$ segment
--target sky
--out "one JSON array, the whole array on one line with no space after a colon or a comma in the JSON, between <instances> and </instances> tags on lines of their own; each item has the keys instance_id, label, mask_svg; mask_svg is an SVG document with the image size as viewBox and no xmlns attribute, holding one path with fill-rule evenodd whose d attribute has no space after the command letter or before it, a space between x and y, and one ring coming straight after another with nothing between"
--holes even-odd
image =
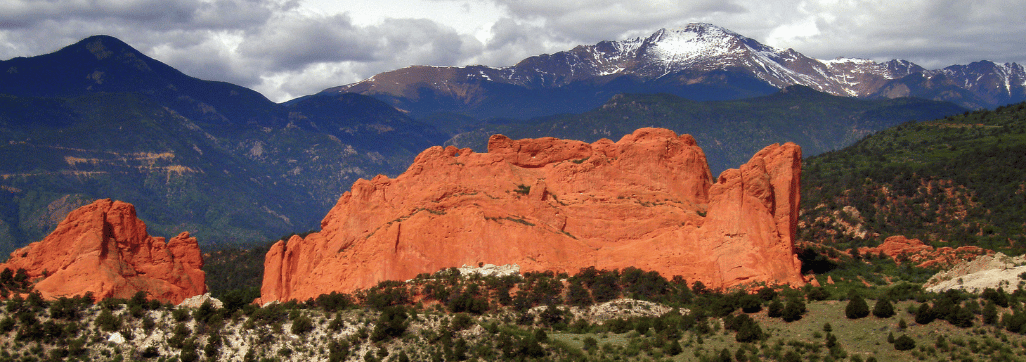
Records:
<instances>
[{"instance_id":1,"label":"sky","mask_svg":"<svg viewBox=\"0 0 1026 362\"><path fill-rule=\"evenodd\" d=\"M1026 6L1024 0L766 0L752 1L730 0L563 0L125 0L1 0L0 5L0 60L50 53L92 35L113 35L148 55L197 78L229 82L251 88L278 102L369 78L378 73L413 65L458 66L481 64L495 67L508 66L530 56L561 51L606 40L622 40L649 35L661 28L673 28L696 22L715 24L779 49L789 48L818 59L848 57L878 60L905 59L931 69L983 60L1026 64L1026 23L1021 19Z\"/></svg>"}]
</instances>

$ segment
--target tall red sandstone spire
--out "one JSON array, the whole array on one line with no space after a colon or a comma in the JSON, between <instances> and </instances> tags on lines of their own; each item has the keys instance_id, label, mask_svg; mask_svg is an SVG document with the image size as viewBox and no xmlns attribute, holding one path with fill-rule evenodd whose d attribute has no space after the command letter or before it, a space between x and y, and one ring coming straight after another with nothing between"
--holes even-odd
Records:
<instances>
[{"instance_id":1,"label":"tall red sandstone spire","mask_svg":"<svg viewBox=\"0 0 1026 362\"><path fill-rule=\"evenodd\" d=\"M164 238L148 236L145 223L138 219L133 205L119 201L104 199L74 210L45 238L13 252L7 262L0 265L0 270L24 268L32 281L41 278L33 287L47 299L76 296L91 292L99 299L111 297L129 298L139 291L146 291L150 298L177 304L186 298L206 292L205 275L201 268L203 263L196 239L184 232L165 243Z\"/></svg>"},{"instance_id":2,"label":"tall red sandstone spire","mask_svg":"<svg viewBox=\"0 0 1026 362\"><path fill-rule=\"evenodd\" d=\"M576 272L582 267L623 268L630 266L699 281L714 288L757 282L804 284L794 246L800 174L800 148L793 144L768 146L739 169L725 171L714 185L704 154L690 135L679 136L670 130L645 128L614 142L606 139L591 143L550 138L515 140L499 135L491 136L488 153L475 153L468 149L433 147L421 153L407 171L392 180L384 176L355 182L322 221L322 231L275 244L266 256L261 301L307 299L326 293L370 287L383 280L405 280L422 273L465 264L519 264L524 271L545 270Z\"/></svg>"}]
</instances>

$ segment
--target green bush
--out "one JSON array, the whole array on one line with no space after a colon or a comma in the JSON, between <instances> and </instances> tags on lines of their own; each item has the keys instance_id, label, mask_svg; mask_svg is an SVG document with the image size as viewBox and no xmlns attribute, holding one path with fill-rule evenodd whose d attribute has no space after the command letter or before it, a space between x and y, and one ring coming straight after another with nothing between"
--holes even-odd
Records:
<instances>
[{"instance_id":1,"label":"green bush","mask_svg":"<svg viewBox=\"0 0 1026 362\"><path fill-rule=\"evenodd\" d=\"M291 333L297 335L302 335L314 329L313 320L309 317L305 315L301 315L292 320Z\"/></svg>"},{"instance_id":2,"label":"green bush","mask_svg":"<svg viewBox=\"0 0 1026 362\"><path fill-rule=\"evenodd\" d=\"M901 335L894 340L894 348L899 351L905 351L915 349L916 345L915 341L910 337L904 334Z\"/></svg>"},{"instance_id":3,"label":"green bush","mask_svg":"<svg viewBox=\"0 0 1026 362\"><path fill-rule=\"evenodd\" d=\"M739 305L743 312L748 313L756 313L762 311L762 299L755 295L749 295L742 296L739 300Z\"/></svg>"},{"instance_id":4,"label":"green bush","mask_svg":"<svg viewBox=\"0 0 1026 362\"><path fill-rule=\"evenodd\" d=\"M779 301L779 299L773 299L770 303L768 307L767 316L773 318L778 318L782 316L784 308L784 304Z\"/></svg>"},{"instance_id":5,"label":"green bush","mask_svg":"<svg viewBox=\"0 0 1026 362\"><path fill-rule=\"evenodd\" d=\"M683 352L683 348L682 347L677 340L672 340L669 344L664 350L664 353L671 356L675 356Z\"/></svg>"},{"instance_id":6,"label":"green bush","mask_svg":"<svg viewBox=\"0 0 1026 362\"><path fill-rule=\"evenodd\" d=\"M121 319L115 316L107 309L103 309L95 321L96 325L100 327L101 330L108 332L112 332L120 329L122 324Z\"/></svg>"},{"instance_id":7,"label":"green bush","mask_svg":"<svg viewBox=\"0 0 1026 362\"><path fill-rule=\"evenodd\" d=\"M172 318L177 322L184 322L189 320L191 316L190 311L185 308L176 308L172 313Z\"/></svg>"},{"instance_id":8,"label":"green bush","mask_svg":"<svg viewBox=\"0 0 1026 362\"><path fill-rule=\"evenodd\" d=\"M881 318L888 318L894 316L896 313L893 306L888 297L884 296L877 300L871 313L876 317Z\"/></svg>"},{"instance_id":9,"label":"green bush","mask_svg":"<svg viewBox=\"0 0 1026 362\"><path fill-rule=\"evenodd\" d=\"M328 358L330 362L339 362L343 361L349 357L350 351L350 347L349 343L344 340L333 340L329 345L329 358Z\"/></svg>"},{"instance_id":10,"label":"green bush","mask_svg":"<svg viewBox=\"0 0 1026 362\"><path fill-rule=\"evenodd\" d=\"M379 318L371 335L371 340L377 342L401 336L406 330L408 326L408 315L404 307L400 306L385 307Z\"/></svg>"},{"instance_id":11,"label":"green bush","mask_svg":"<svg viewBox=\"0 0 1026 362\"><path fill-rule=\"evenodd\" d=\"M790 298L782 311L781 318L786 322L791 322L796 321L801 319L806 311L806 307L804 301L799 298Z\"/></svg>"},{"instance_id":12,"label":"green bush","mask_svg":"<svg viewBox=\"0 0 1026 362\"><path fill-rule=\"evenodd\" d=\"M994 325L997 321L998 316L996 306L993 301L988 301L982 312L983 323L987 325Z\"/></svg>"},{"instance_id":13,"label":"green bush","mask_svg":"<svg viewBox=\"0 0 1026 362\"><path fill-rule=\"evenodd\" d=\"M586 351L590 351L597 350L598 346L597 341L594 337L589 336L584 338L583 343L583 349ZM679 343L678 346L679 348Z\"/></svg>"},{"instance_id":14,"label":"green bush","mask_svg":"<svg viewBox=\"0 0 1026 362\"><path fill-rule=\"evenodd\" d=\"M917 324L924 325L931 323L937 317L935 313L932 309L929 304L923 303L916 309L914 317Z\"/></svg>"},{"instance_id":15,"label":"green bush","mask_svg":"<svg viewBox=\"0 0 1026 362\"><path fill-rule=\"evenodd\" d=\"M868 306L864 299L860 296L856 295L850 300L845 309L845 316L849 319L858 319L863 318L869 315L870 311Z\"/></svg>"}]
</instances>

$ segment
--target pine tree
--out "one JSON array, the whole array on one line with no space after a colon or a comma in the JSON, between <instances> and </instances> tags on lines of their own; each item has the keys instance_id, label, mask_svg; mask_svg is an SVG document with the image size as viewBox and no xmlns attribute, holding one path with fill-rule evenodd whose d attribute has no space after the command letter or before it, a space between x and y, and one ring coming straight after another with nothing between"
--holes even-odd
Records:
<instances>
[{"instance_id":1,"label":"pine tree","mask_svg":"<svg viewBox=\"0 0 1026 362\"><path fill-rule=\"evenodd\" d=\"M924 325L928 324L937 318L934 312L927 303L922 303L917 309L915 315L915 321L917 324Z\"/></svg>"},{"instance_id":2,"label":"pine tree","mask_svg":"<svg viewBox=\"0 0 1026 362\"><path fill-rule=\"evenodd\" d=\"M683 352L682 346L681 346L677 340L673 340L669 345L665 351L665 353L671 356L675 356Z\"/></svg>"},{"instance_id":3,"label":"pine tree","mask_svg":"<svg viewBox=\"0 0 1026 362\"><path fill-rule=\"evenodd\" d=\"M861 296L855 295L849 302L845 309L845 314L848 319L858 319L863 318L869 315L870 311L868 306L864 299Z\"/></svg>"},{"instance_id":4,"label":"pine tree","mask_svg":"<svg viewBox=\"0 0 1026 362\"><path fill-rule=\"evenodd\" d=\"M872 313L875 316L879 318L888 318L894 316L896 313L894 309L893 305L887 297L880 297L874 306Z\"/></svg>"},{"instance_id":5,"label":"pine tree","mask_svg":"<svg viewBox=\"0 0 1026 362\"><path fill-rule=\"evenodd\" d=\"M744 343L757 341L763 337L763 331L756 321L750 318L746 318L738 328L735 341Z\"/></svg>"},{"instance_id":6,"label":"pine tree","mask_svg":"<svg viewBox=\"0 0 1026 362\"><path fill-rule=\"evenodd\" d=\"M788 301L784 308L783 312L781 316L784 321L789 322L800 320L806 311L805 302L799 298L793 298L788 300Z\"/></svg>"},{"instance_id":7,"label":"pine tree","mask_svg":"<svg viewBox=\"0 0 1026 362\"><path fill-rule=\"evenodd\" d=\"M778 299L773 299L773 301L769 304L768 309L767 316L772 318L776 318L781 317L783 312L784 306Z\"/></svg>"},{"instance_id":8,"label":"pine tree","mask_svg":"<svg viewBox=\"0 0 1026 362\"><path fill-rule=\"evenodd\" d=\"M911 338L904 334L894 340L894 346L896 350L903 351L914 349L916 345L915 341Z\"/></svg>"},{"instance_id":9,"label":"pine tree","mask_svg":"<svg viewBox=\"0 0 1026 362\"><path fill-rule=\"evenodd\" d=\"M986 305L983 310L983 320L984 324L991 325L996 324L998 316L996 306L993 301L988 301Z\"/></svg>"}]
</instances>

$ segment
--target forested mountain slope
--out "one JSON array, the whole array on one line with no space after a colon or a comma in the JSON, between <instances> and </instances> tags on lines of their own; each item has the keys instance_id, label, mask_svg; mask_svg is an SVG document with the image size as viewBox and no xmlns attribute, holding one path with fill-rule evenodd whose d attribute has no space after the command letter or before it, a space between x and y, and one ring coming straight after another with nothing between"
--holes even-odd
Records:
<instances>
[{"instance_id":1,"label":"forested mountain slope","mask_svg":"<svg viewBox=\"0 0 1026 362\"><path fill-rule=\"evenodd\" d=\"M850 246L878 243L885 236L899 234L919 238L936 246L975 245L1017 256L1026 249L1026 102L989 110L979 111L923 122L911 122L873 134L845 149L809 158L805 162L802 184L802 212L799 229L801 239L816 242L834 242Z\"/></svg>"},{"instance_id":2,"label":"forested mountain slope","mask_svg":"<svg viewBox=\"0 0 1026 362\"><path fill-rule=\"evenodd\" d=\"M44 238L69 211L97 199L112 198L134 203L154 234L169 237L188 230L205 246L263 241L283 234L315 228L326 211L355 179L402 172L422 149L444 142L445 136L375 99L354 94L312 97L285 105L277 104L246 87L192 78L112 37L95 35L50 54L0 61L0 259L15 248Z\"/></svg>"},{"instance_id":3,"label":"forested mountain slope","mask_svg":"<svg viewBox=\"0 0 1026 362\"><path fill-rule=\"evenodd\" d=\"M714 175L728 168L734 168L748 161L749 157L767 144L793 142L800 145L805 156L842 148L873 132L916 119L933 119L963 112L962 108L950 103L908 98L881 100L865 100L830 95L802 86L792 86L772 95L739 100L698 102L667 94L628 94L615 96L602 106L584 113L552 116L521 122L483 125L479 129L458 134L447 142L458 147L470 147L480 152L486 151L487 138L492 134L503 134L515 139L525 138L552 137L593 142L601 138L616 138L642 127L657 127L670 129L681 134L692 134L705 152Z\"/></svg>"}]
</instances>

